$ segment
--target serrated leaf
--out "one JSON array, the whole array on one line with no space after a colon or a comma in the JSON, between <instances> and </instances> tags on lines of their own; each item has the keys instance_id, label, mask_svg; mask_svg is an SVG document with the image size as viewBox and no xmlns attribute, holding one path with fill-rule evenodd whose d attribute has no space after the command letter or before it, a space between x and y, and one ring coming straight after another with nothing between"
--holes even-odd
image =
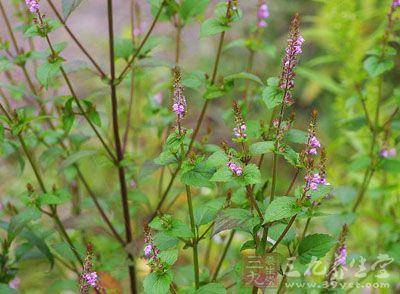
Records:
<instances>
[{"instance_id":1,"label":"serrated leaf","mask_svg":"<svg viewBox=\"0 0 400 294\"><path fill-rule=\"evenodd\" d=\"M262 183L261 182L261 174L259 169L257 165L253 164L247 164L243 169L243 174L244 175L235 177L235 178L241 185L246 186L252 184Z\"/></svg>"},{"instance_id":2,"label":"serrated leaf","mask_svg":"<svg viewBox=\"0 0 400 294\"><path fill-rule=\"evenodd\" d=\"M243 79L250 80L257 83L261 85L265 85L264 84L261 79L257 76L253 74L246 72L239 72L241 73L232 74L225 77L225 80L230 81L228 80Z\"/></svg>"},{"instance_id":3,"label":"serrated leaf","mask_svg":"<svg viewBox=\"0 0 400 294\"><path fill-rule=\"evenodd\" d=\"M59 60L55 62L46 62L38 66L37 71L37 77L40 83L44 86L47 91L49 86L49 85L54 79L60 70L60 69L62 62L63 61Z\"/></svg>"},{"instance_id":4,"label":"serrated leaf","mask_svg":"<svg viewBox=\"0 0 400 294\"><path fill-rule=\"evenodd\" d=\"M221 182L228 182L232 180L233 178L232 172L227 166L223 166L216 171L210 180L210 181Z\"/></svg>"},{"instance_id":5,"label":"serrated leaf","mask_svg":"<svg viewBox=\"0 0 400 294\"><path fill-rule=\"evenodd\" d=\"M145 277L143 284L144 290L146 294L153 294L155 293L160 294L164 294L169 293L170 284L172 283L173 278L171 273L170 272L160 273L154 272Z\"/></svg>"},{"instance_id":6,"label":"serrated leaf","mask_svg":"<svg viewBox=\"0 0 400 294\"><path fill-rule=\"evenodd\" d=\"M283 99L283 92L281 88L279 86L279 80L276 78L269 78L267 82L267 86L264 89L262 93L262 97L264 102L269 109L272 109L277 106L281 104Z\"/></svg>"},{"instance_id":7,"label":"serrated leaf","mask_svg":"<svg viewBox=\"0 0 400 294\"><path fill-rule=\"evenodd\" d=\"M167 264L168 266L172 266L176 261L178 258L178 250L174 249L175 250L167 250L161 251L158 255L158 256L162 262Z\"/></svg>"},{"instance_id":8,"label":"serrated leaf","mask_svg":"<svg viewBox=\"0 0 400 294\"><path fill-rule=\"evenodd\" d=\"M329 235L325 234L314 234L307 236L300 242L298 250L299 255L299 259L301 263L306 264L310 262L313 256L320 258L326 255L337 242L334 238Z\"/></svg>"},{"instance_id":9,"label":"serrated leaf","mask_svg":"<svg viewBox=\"0 0 400 294\"><path fill-rule=\"evenodd\" d=\"M181 5L180 10L180 14L184 22L187 22L191 18L196 15L203 13L207 8L209 1L210 0L184 0Z\"/></svg>"},{"instance_id":10,"label":"serrated leaf","mask_svg":"<svg viewBox=\"0 0 400 294\"><path fill-rule=\"evenodd\" d=\"M209 167L220 167L226 165L228 161L228 157L223 150L219 150L215 152L206 160L206 165Z\"/></svg>"},{"instance_id":11,"label":"serrated leaf","mask_svg":"<svg viewBox=\"0 0 400 294\"><path fill-rule=\"evenodd\" d=\"M394 67L395 63L393 60L381 59L379 57L375 56L371 56L364 61L364 67L368 73L371 77L376 77L382 74L387 71L391 70Z\"/></svg>"},{"instance_id":12,"label":"serrated leaf","mask_svg":"<svg viewBox=\"0 0 400 294\"><path fill-rule=\"evenodd\" d=\"M229 29L231 27L230 26L223 23L220 20L216 18L211 18L209 19L208 19L202 23L200 31L200 37L205 37L211 35L217 34L225 31Z\"/></svg>"},{"instance_id":13,"label":"serrated leaf","mask_svg":"<svg viewBox=\"0 0 400 294\"><path fill-rule=\"evenodd\" d=\"M216 283L210 283L201 287L194 292L194 294L225 294L227 293L225 288L222 284Z\"/></svg>"},{"instance_id":14,"label":"serrated leaf","mask_svg":"<svg viewBox=\"0 0 400 294\"><path fill-rule=\"evenodd\" d=\"M90 150L81 150L67 157L63 162L59 168L59 171L61 171L75 163L79 160L86 157L95 155L97 152L98 151Z\"/></svg>"},{"instance_id":15,"label":"serrated leaf","mask_svg":"<svg viewBox=\"0 0 400 294\"><path fill-rule=\"evenodd\" d=\"M12 217L10 223L8 227L8 233L7 237L10 243L16 236L18 236L25 227L31 222L40 218L41 214L39 210L35 208L29 207L22 212Z\"/></svg>"},{"instance_id":16,"label":"serrated leaf","mask_svg":"<svg viewBox=\"0 0 400 294\"><path fill-rule=\"evenodd\" d=\"M259 155L272 152L274 149L274 142L272 141L265 141L263 142L258 142L251 145L249 149L250 153L251 156Z\"/></svg>"},{"instance_id":17,"label":"serrated leaf","mask_svg":"<svg viewBox=\"0 0 400 294\"><path fill-rule=\"evenodd\" d=\"M67 20L67 19L76 8L80 5L83 0L62 0L62 10L64 19Z\"/></svg>"},{"instance_id":18,"label":"serrated leaf","mask_svg":"<svg viewBox=\"0 0 400 294\"><path fill-rule=\"evenodd\" d=\"M297 129L291 129L286 133L285 138L287 141L299 144L306 144L308 141L308 133Z\"/></svg>"},{"instance_id":19,"label":"serrated leaf","mask_svg":"<svg viewBox=\"0 0 400 294\"><path fill-rule=\"evenodd\" d=\"M275 221L283 219L288 218L297 214L300 210L296 203L296 199L292 197L283 196L277 198L269 204L269 205L266 210L264 218L264 223L274 222Z\"/></svg>"},{"instance_id":20,"label":"serrated leaf","mask_svg":"<svg viewBox=\"0 0 400 294\"><path fill-rule=\"evenodd\" d=\"M281 235L285 229L287 225L285 224L277 223L270 227L268 231L269 235L270 238L276 241ZM285 235L281 242L283 243L281 244L287 244L293 240L294 240L296 236L296 232L294 227L292 226Z\"/></svg>"},{"instance_id":21,"label":"serrated leaf","mask_svg":"<svg viewBox=\"0 0 400 294\"><path fill-rule=\"evenodd\" d=\"M223 210L219 212L216 218L215 223L213 230L213 235L217 234L222 231L236 229L242 230L251 233L254 225L253 216L251 212L247 210L238 208L229 208Z\"/></svg>"}]
</instances>

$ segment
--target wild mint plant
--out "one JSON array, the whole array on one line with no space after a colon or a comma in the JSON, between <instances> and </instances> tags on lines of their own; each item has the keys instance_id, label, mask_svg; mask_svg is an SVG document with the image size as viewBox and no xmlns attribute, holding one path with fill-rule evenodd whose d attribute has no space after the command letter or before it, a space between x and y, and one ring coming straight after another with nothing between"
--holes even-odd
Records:
<instances>
[{"instance_id":1,"label":"wild mint plant","mask_svg":"<svg viewBox=\"0 0 400 294\"><path fill-rule=\"evenodd\" d=\"M373 271L359 279L345 270L365 258L370 268L385 271L388 284L394 289L398 272L396 256L399 249L396 220L398 215L397 194L399 115L396 59L399 1L372 1L367 4L351 0L343 7L336 1L298 4L268 1L149 0L107 1L90 12L99 16L107 31L98 30L89 41L86 28L75 25L89 1L77 0L12 0L0 3L1 18L5 25L0 37L0 138L4 197L0 199L1 216L0 293L23 293L31 291L45 293L200 293L259 293L270 285L276 293L299 291L290 284L316 281L319 290L335 291L342 282L376 281ZM273 285L270 280L249 279L246 258L250 256L264 260L274 260ZM124 16L125 9L129 9L129 19L116 19ZM317 275L320 267L327 268L323 275ZM386 263L372 259L384 256Z\"/></svg>"}]
</instances>

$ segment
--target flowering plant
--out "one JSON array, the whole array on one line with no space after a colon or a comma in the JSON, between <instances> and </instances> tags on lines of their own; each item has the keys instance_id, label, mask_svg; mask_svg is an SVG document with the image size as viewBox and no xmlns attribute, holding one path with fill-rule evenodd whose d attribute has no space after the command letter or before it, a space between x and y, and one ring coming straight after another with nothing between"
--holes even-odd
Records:
<instances>
[{"instance_id":1,"label":"flowering plant","mask_svg":"<svg viewBox=\"0 0 400 294\"><path fill-rule=\"evenodd\" d=\"M399 41L397 33L400 1L372 1L362 4L351 0L343 7L336 0L301 5L267 1L150 0L106 1L101 6L84 0L22 0L0 1L0 11L5 27L0 36L0 135L1 174L0 225L1 231L0 274L0 293L158 293L259 293L270 286L280 293L293 291L290 282L308 282L316 279L312 274L321 264L327 269L322 278L318 278L318 288L333 291L341 280L355 282L346 267L365 252L398 256L398 188L399 98L397 56ZM381 278L385 272L398 276L398 259L381 265L379 275L362 277L361 281ZM257 270L248 271L252 254L260 264ZM294 267L306 269L304 277L291 274ZM386 279L394 291L396 281L388 274ZM266 268L266 261L278 263ZM83 20L93 14L93 22ZM371 18L377 26L368 25Z\"/></svg>"}]
</instances>

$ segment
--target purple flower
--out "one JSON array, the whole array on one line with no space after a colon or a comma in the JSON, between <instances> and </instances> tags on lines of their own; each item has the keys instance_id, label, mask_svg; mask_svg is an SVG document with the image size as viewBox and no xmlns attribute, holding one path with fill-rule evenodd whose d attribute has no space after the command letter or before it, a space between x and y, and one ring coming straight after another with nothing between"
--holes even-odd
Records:
<instances>
[{"instance_id":1,"label":"purple flower","mask_svg":"<svg viewBox=\"0 0 400 294\"><path fill-rule=\"evenodd\" d=\"M397 150L394 148L390 148L390 149L386 147L383 147L380 151L379 153L381 157L385 158L390 157L395 157L397 154Z\"/></svg>"},{"instance_id":2,"label":"purple flower","mask_svg":"<svg viewBox=\"0 0 400 294\"><path fill-rule=\"evenodd\" d=\"M292 21L286 50L285 51L285 55L282 62L283 66L282 72L280 80L280 88L284 90L285 94L284 101L289 105L293 103L291 91L294 87L294 82L295 74L294 70L297 61L297 57L302 51L301 47L305 39L299 34L299 18L297 14Z\"/></svg>"},{"instance_id":3,"label":"purple flower","mask_svg":"<svg viewBox=\"0 0 400 294\"><path fill-rule=\"evenodd\" d=\"M336 263L341 265L344 266L346 265L347 251L346 245L341 245L338 249L336 255Z\"/></svg>"},{"instance_id":4,"label":"purple flower","mask_svg":"<svg viewBox=\"0 0 400 294\"><path fill-rule=\"evenodd\" d=\"M311 135L309 138L308 143L308 145L307 143L309 150L308 148L307 154L312 155L317 155L317 149L321 147L321 145L319 141L318 140L315 135Z\"/></svg>"},{"instance_id":5,"label":"purple flower","mask_svg":"<svg viewBox=\"0 0 400 294\"><path fill-rule=\"evenodd\" d=\"M144 253L146 257L151 257L153 253L153 248L152 244L148 244L144 249Z\"/></svg>"},{"instance_id":6,"label":"purple flower","mask_svg":"<svg viewBox=\"0 0 400 294\"><path fill-rule=\"evenodd\" d=\"M243 173L243 171L241 167L232 162L228 162L227 165L234 175L239 176L241 176Z\"/></svg>"},{"instance_id":7,"label":"purple flower","mask_svg":"<svg viewBox=\"0 0 400 294\"><path fill-rule=\"evenodd\" d=\"M163 100L163 96L161 92L156 93L153 97L153 99L157 104L161 105Z\"/></svg>"},{"instance_id":8,"label":"purple flower","mask_svg":"<svg viewBox=\"0 0 400 294\"><path fill-rule=\"evenodd\" d=\"M269 11L268 7L266 3L262 4L259 8L258 13L258 17L262 19L266 19L269 18Z\"/></svg>"},{"instance_id":9,"label":"purple flower","mask_svg":"<svg viewBox=\"0 0 400 294\"><path fill-rule=\"evenodd\" d=\"M311 176L307 176L306 178L309 186L311 190L315 191L316 190L317 190L319 185L330 185L326 180L324 176L318 173L316 173Z\"/></svg>"},{"instance_id":10,"label":"purple flower","mask_svg":"<svg viewBox=\"0 0 400 294\"><path fill-rule=\"evenodd\" d=\"M309 141L309 143L310 147L315 148L320 148L321 146L321 145L317 138L315 137L317 136L312 136Z\"/></svg>"},{"instance_id":11,"label":"purple flower","mask_svg":"<svg viewBox=\"0 0 400 294\"><path fill-rule=\"evenodd\" d=\"M247 134L245 132L247 128L245 124L241 124L241 125L233 129L234 134L236 138L244 139L247 138Z\"/></svg>"},{"instance_id":12,"label":"purple flower","mask_svg":"<svg viewBox=\"0 0 400 294\"><path fill-rule=\"evenodd\" d=\"M38 12L40 8L39 4L37 0L25 0L26 4L28 7L29 11L33 13L37 13Z\"/></svg>"},{"instance_id":13,"label":"purple flower","mask_svg":"<svg viewBox=\"0 0 400 294\"><path fill-rule=\"evenodd\" d=\"M265 28L269 25L263 20L260 20L257 25L257 27L261 29L261 28Z\"/></svg>"},{"instance_id":14,"label":"purple flower","mask_svg":"<svg viewBox=\"0 0 400 294\"><path fill-rule=\"evenodd\" d=\"M400 5L400 0L393 0L392 7L395 8L399 7Z\"/></svg>"},{"instance_id":15,"label":"purple flower","mask_svg":"<svg viewBox=\"0 0 400 294\"><path fill-rule=\"evenodd\" d=\"M18 290L19 288L19 284L20 286L21 281L19 277L15 277L12 281L9 282L9 286L10 288Z\"/></svg>"},{"instance_id":16,"label":"purple flower","mask_svg":"<svg viewBox=\"0 0 400 294\"><path fill-rule=\"evenodd\" d=\"M184 89L180 82L181 78L180 74L179 69L175 69L174 83L173 88L173 101L172 109L177 115L178 122L179 121L185 116L186 112L187 103L186 102L186 98L184 94Z\"/></svg>"},{"instance_id":17,"label":"purple flower","mask_svg":"<svg viewBox=\"0 0 400 294\"><path fill-rule=\"evenodd\" d=\"M97 273L95 272L88 272L90 273L86 273L84 276L85 279L87 284L93 287L96 287L97 281Z\"/></svg>"}]
</instances>

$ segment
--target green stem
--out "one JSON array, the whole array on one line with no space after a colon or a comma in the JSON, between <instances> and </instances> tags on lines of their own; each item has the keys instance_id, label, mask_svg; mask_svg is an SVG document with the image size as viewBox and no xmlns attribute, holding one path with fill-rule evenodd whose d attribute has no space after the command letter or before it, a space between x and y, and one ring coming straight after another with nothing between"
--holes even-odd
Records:
<instances>
[{"instance_id":1,"label":"green stem","mask_svg":"<svg viewBox=\"0 0 400 294\"><path fill-rule=\"evenodd\" d=\"M195 279L195 288L198 289L200 284L199 281L199 272L198 251L198 241L196 231L196 227L194 221L194 216L192 202L192 198L191 193L190 186L186 185L186 190L188 206L189 211L190 221L192 232L194 236L192 240L193 256L194 275Z\"/></svg>"},{"instance_id":2,"label":"green stem","mask_svg":"<svg viewBox=\"0 0 400 294\"><path fill-rule=\"evenodd\" d=\"M212 281L216 281L217 278L223 262L225 258L232 241L236 231L234 230L232 230L230 234L229 238L226 244L223 252L215 270L212 277Z\"/></svg>"}]
</instances>

